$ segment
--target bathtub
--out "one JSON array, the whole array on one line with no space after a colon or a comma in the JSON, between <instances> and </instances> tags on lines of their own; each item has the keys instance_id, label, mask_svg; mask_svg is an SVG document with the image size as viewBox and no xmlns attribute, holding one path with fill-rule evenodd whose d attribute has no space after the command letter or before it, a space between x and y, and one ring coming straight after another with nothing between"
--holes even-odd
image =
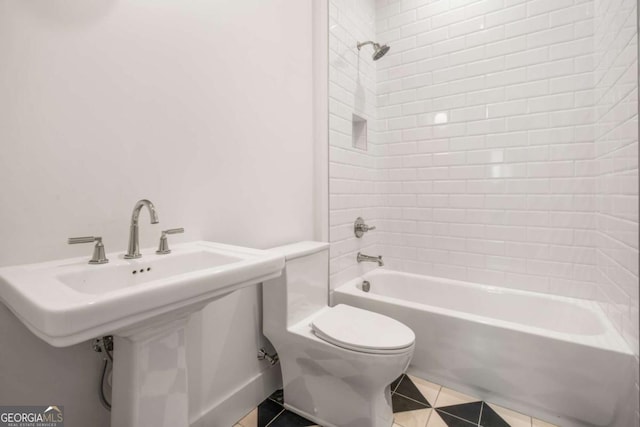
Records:
<instances>
[{"instance_id":1,"label":"bathtub","mask_svg":"<svg viewBox=\"0 0 640 427\"><path fill-rule=\"evenodd\" d=\"M629 427L628 421L623 420L624 407L634 385L632 377L634 358L626 344L609 322L596 302L399 272L378 269L338 287L332 294L332 304L343 303L385 314L405 323L416 333L416 348L409 371L434 382L563 426L604 426ZM361 285L364 279L370 282L370 292L364 292Z\"/></svg>"}]
</instances>

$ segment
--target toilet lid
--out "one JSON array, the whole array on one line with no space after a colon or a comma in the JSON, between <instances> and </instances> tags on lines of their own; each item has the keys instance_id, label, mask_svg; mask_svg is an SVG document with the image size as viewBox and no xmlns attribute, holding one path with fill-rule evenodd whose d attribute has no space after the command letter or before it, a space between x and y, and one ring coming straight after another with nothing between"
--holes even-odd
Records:
<instances>
[{"instance_id":1,"label":"toilet lid","mask_svg":"<svg viewBox=\"0 0 640 427\"><path fill-rule=\"evenodd\" d=\"M346 305L340 304L324 312L315 318L311 325L313 331L319 338L341 347L356 351L371 353L402 353L415 342L415 334L410 328L398 321L384 315Z\"/></svg>"}]
</instances>

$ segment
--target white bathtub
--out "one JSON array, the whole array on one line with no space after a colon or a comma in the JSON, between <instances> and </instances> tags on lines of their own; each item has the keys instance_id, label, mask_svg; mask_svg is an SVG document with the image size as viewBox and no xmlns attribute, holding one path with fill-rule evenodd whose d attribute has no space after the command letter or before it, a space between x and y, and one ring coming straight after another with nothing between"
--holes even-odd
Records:
<instances>
[{"instance_id":1,"label":"white bathtub","mask_svg":"<svg viewBox=\"0 0 640 427\"><path fill-rule=\"evenodd\" d=\"M336 288L332 296L332 303L344 303L385 314L401 321L413 329L416 335L416 347L410 371L432 381L564 426L606 426L629 427L623 416L625 404L634 384L632 378L634 357L618 333L614 330L597 303L589 301L385 270L376 270ZM371 289L367 294L361 289L362 280L370 281Z\"/></svg>"}]
</instances>

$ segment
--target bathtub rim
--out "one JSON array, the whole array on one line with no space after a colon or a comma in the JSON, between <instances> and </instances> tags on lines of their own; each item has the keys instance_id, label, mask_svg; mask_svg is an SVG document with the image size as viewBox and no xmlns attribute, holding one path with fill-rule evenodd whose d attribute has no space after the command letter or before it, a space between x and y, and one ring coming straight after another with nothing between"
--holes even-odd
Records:
<instances>
[{"instance_id":1,"label":"bathtub rim","mask_svg":"<svg viewBox=\"0 0 640 427\"><path fill-rule=\"evenodd\" d=\"M595 301L555 295L538 292L476 283L452 279L385 269L375 269L341 284L333 290L331 294L340 293L365 298L399 307L406 307L414 310L425 311L508 330L521 332L531 335L542 336L559 341L563 341L631 356L633 352L605 315L599 304ZM417 303L410 300L376 294L371 292L363 292L358 286L365 280L373 281L376 277L384 274L399 275L411 277L421 280L430 279L437 282L473 288L492 293L502 293L537 297L570 304L590 311L602 324L604 328L604 333L589 335L582 335L556 331L505 320L492 318L422 303Z\"/></svg>"}]
</instances>

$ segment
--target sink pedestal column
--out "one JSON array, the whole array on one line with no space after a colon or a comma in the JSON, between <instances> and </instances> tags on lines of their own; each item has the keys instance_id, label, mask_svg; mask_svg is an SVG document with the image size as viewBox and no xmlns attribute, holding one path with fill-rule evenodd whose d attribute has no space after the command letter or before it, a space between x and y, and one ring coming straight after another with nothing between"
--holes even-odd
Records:
<instances>
[{"instance_id":1,"label":"sink pedestal column","mask_svg":"<svg viewBox=\"0 0 640 427\"><path fill-rule=\"evenodd\" d=\"M111 423L111 427L189 427L189 413L185 332L188 315L162 323L114 334L114 354Z\"/></svg>"}]
</instances>

